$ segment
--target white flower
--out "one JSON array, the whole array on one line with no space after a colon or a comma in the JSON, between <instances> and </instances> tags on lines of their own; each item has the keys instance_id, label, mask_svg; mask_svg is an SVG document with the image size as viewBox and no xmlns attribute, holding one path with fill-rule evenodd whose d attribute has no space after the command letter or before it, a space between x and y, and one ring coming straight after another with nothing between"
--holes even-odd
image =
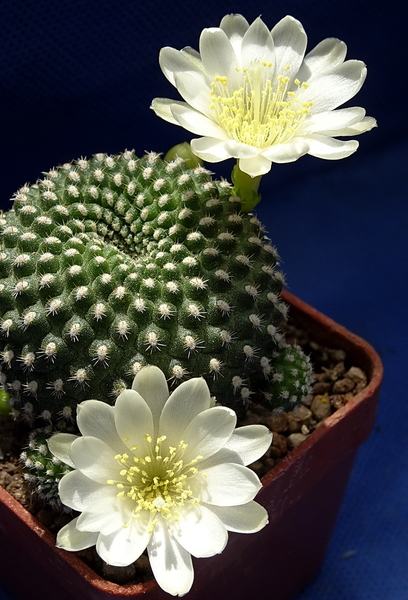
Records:
<instances>
[{"instance_id":1,"label":"white flower","mask_svg":"<svg viewBox=\"0 0 408 600\"><path fill-rule=\"evenodd\" d=\"M192 555L196 557L208 557L222 552L227 542L228 531L251 533L258 531L267 524L267 511L253 500L262 485L255 473L246 467L265 453L271 441L271 434L265 426L253 425L235 429L236 415L230 408L213 405L207 385L203 378L195 378L183 383L169 396L165 376L158 367L150 366L142 369L135 377L132 389L121 392L114 407L96 400L88 400L78 406L77 423L83 437L60 433L49 439L50 450L57 457L75 469L61 479L59 491L62 502L81 514L62 529L57 536L57 546L74 552L95 545L98 553L107 564L124 567L134 562L147 547L152 569L158 584L167 592L174 595L183 595L189 591L193 581Z\"/></svg>"},{"instance_id":2,"label":"white flower","mask_svg":"<svg viewBox=\"0 0 408 600\"><path fill-rule=\"evenodd\" d=\"M373 118L365 116L365 109L357 107L334 110L354 96L360 89L366 77L366 67L361 61L351 60L345 62L346 45L338 39L325 39L305 56L307 36L300 22L287 15L270 32L260 17L250 25L242 15L234 14L223 17L219 28L203 29L200 39L200 54L188 46L180 51L167 47L161 49L159 61L164 74L177 89L186 102L157 98L153 100L151 107L160 117L193 133L204 137L192 140L192 150L198 157L210 162L218 162L233 157L239 160L239 169L253 177L268 173L273 162L282 163L291 162L308 153L318 158L337 159L347 157L357 149L359 143L354 140L340 141L335 137L356 135L372 129L377 124Z\"/></svg>"}]
</instances>

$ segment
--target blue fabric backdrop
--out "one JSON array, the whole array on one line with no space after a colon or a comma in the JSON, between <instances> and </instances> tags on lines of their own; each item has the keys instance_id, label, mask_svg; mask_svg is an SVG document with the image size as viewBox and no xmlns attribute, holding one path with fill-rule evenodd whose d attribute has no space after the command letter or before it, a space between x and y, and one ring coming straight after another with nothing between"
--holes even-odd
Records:
<instances>
[{"instance_id":1,"label":"blue fabric backdrop","mask_svg":"<svg viewBox=\"0 0 408 600\"><path fill-rule=\"evenodd\" d=\"M0 206L7 210L12 192L57 164L98 152L116 153L128 148L161 151L189 137L187 133L158 119L148 107L154 96L178 97L161 73L156 59L161 46L196 46L202 27L217 25L224 13L241 12L251 21L260 14L270 27L287 13L301 20L309 36L309 48L325 37L336 36L348 43L349 57L364 60L368 66L368 80L352 105L364 106L379 121L379 128L360 137L360 150L347 160L328 162L306 157L292 165L275 165L261 186L264 199L258 210L281 254L290 290L373 344L383 357L386 373L375 431L360 452L322 572L296 600L408 600L408 432L408 408L406 390L408 324L406 317L408 269L406 188L408 155L407 78L403 70L408 54L405 42L406 17L399 1L371 2L364 0L277 0L273 2L214 0L190 4L155 0L145 3L130 0L1 0L0 5L0 106L1 132L0 155ZM0 600L14 600L0 583ZM216 173L228 175L231 165L220 165Z\"/></svg>"}]
</instances>

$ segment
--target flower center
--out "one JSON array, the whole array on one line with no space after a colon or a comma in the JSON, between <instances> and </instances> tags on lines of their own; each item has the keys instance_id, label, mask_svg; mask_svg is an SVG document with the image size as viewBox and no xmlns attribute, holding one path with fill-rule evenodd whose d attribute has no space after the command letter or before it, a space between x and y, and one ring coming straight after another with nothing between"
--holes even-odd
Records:
<instances>
[{"instance_id":1,"label":"flower center","mask_svg":"<svg viewBox=\"0 0 408 600\"><path fill-rule=\"evenodd\" d=\"M158 514L169 520L178 520L178 508L186 503L198 505L200 500L194 496L188 481L199 472L195 466L198 461L202 459L200 455L188 462L183 461L183 456L188 446L182 439L176 447L169 446L167 451L162 453L162 445L167 436L158 437L155 443L150 435L146 433L145 438L150 447L146 456L137 455L137 447L133 446L130 453L117 454L115 458L121 466L119 481L108 480L107 484L116 485L119 491L117 497L122 498L129 497L135 502L134 517L139 518L142 510L150 512L152 517ZM151 522L151 528L158 521L154 519Z\"/></svg>"},{"instance_id":2,"label":"flower center","mask_svg":"<svg viewBox=\"0 0 408 600\"><path fill-rule=\"evenodd\" d=\"M225 130L230 138L242 143L261 148L283 143L291 139L309 112L313 102L301 102L296 93L300 88L308 88L308 83L302 83L296 78L290 86L290 78L281 74L273 79L273 69L271 63L253 61L249 68L236 67L236 71L242 75L242 86L236 89L229 86L228 78L224 76L217 76L211 84L211 94L210 108L215 114L216 120ZM288 65L285 70L290 70Z\"/></svg>"}]
</instances>

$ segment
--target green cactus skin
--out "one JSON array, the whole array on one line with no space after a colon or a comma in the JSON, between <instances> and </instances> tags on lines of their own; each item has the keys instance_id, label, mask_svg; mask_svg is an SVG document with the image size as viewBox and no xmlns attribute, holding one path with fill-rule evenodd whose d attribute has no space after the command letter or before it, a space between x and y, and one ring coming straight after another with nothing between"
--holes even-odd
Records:
<instances>
[{"instance_id":1,"label":"green cactus skin","mask_svg":"<svg viewBox=\"0 0 408 600\"><path fill-rule=\"evenodd\" d=\"M298 404L299 391L304 390L310 390L312 382L311 370L312 370L309 357L305 355L302 349L296 345L286 345L273 354L272 360L268 363L264 358L264 363L265 375L269 376L272 371L267 390L267 395L272 405L279 398L280 410L290 411L294 406ZM273 368L269 365L273 362Z\"/></svg>"},{"instance_id":2,"label":"green cactus skin","mask_svg":"<svg viewBox=\"0 0 408 600\"><path fill-rule=\"evenodd\" d=\"M39 417L64 429L75 417L76 404L91 397L112 403L144 364L155 364L163 370L172 388L192 376L203 376L219 402L242 412L253 396L261 392L271 408L287 405L274 376L274 362L279 363L279 374L286 343L277 328L288 309L279 296L284 278L277 268L278 254L255 215L242 213L239 197L233 196L229 182L215 181L204 167L188 169L180 158L165 163L153 151L138 159L131 150L117 156L100 154L55 168L33 185L24 185L15 195L13 208L0 217L0 381L10 394L12 406L30 422ZM305 365L290 392L291 408L309 393L310 365Z\"/></svg>"},{"instance_id":3,"label":"green cactus skin","mask_svg":"<svg viewBox=\"0 0 408 600\"><path fill-rule=\"evenodd\" d=\"M46 427L34 430L30 435L28 446L20 455L20 459L23 465L24 477L31 487L34 493L48 506L59 511L68 511L70 510L62 504L59 497L58 488L59 481L64 475L73 469L62 462L51 453L48 447L47 441L52 434L51 429Z\"/></svg>"}]
</instances>

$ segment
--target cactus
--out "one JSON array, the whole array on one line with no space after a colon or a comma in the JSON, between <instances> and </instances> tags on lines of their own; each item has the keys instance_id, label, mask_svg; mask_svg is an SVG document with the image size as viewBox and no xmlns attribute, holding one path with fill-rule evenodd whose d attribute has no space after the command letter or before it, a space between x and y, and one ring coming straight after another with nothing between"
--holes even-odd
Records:
<instances>
[{"instance_id":1,"label":"cactus","mask_svg":"<svg viewBox=\"0 0 408 600\"><path fill-rule=\"evenodd\" d=\"M288 309L279 297L284 277L277 267L278 255L256 216L241 212L240 201L226 181L213 181L209 172L200 166L188 170L181 159L165 162L152 152L139 159L129 150L118 156L100 154L55 168L33 185L24 185L15 195L13 208L0 217L0 336L1 380L10 395L13 407L30 422L39 417L64 429L74 420L76 403L92 397L112 403L123 388L130 386L134 376L145 363L160 366L173 387L191 376L203 376L219 402L241 412L253 397L264 400L270 408L296 406L310 390L310 365L300 350L295 350L296 366L284 367L287 345L278 328ZM289 374L290 392L283 380Z\"/></svg>"},{"instance_id":2,"label":"cactus","mask_svg":"<svg viewBox=\"0 0 408 600\"><path fill-rule=\"evenodd\" d=\"M32 488L34 493L49 506L58 510L69 511L69 509L62 504L59 497L58 486L60 479L67 473L73 469L61 461L50 452L47 442L51 434L51 429L48 427L33 430L30 435L28 446L21 454L20 459L23 464L24 470L24 478L29 483Z\"/></svg>"}]
</instances>

